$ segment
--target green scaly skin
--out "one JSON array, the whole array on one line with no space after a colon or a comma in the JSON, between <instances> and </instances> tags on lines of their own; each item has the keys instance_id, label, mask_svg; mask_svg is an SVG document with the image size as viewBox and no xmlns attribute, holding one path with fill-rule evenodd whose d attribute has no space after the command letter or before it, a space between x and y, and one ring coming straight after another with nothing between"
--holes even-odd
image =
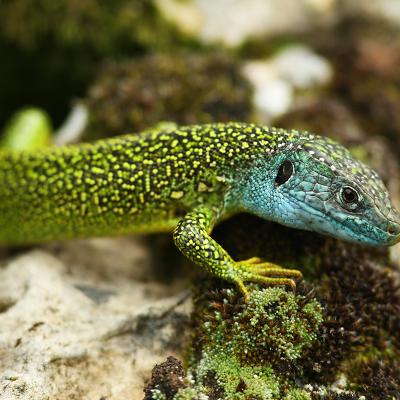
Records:
<instances>
[{"instance_id":1,"label":"green scaly skin","mask_svg":"<svg viewBox=\"0 0 400 400\"><path fill-rule=\"evenodd\" d=\"M31 151L1 151L0 156L0 245L17 245L73 238L148 232L173 231L176 245L187 257L216 276L236 283L248 300L245 282L251 281L295 287L294 279L301 277L301 273L264 262L256 258L235 262L224 249L209 236L213 227L224 218L241 211L246 211L286 225L314 231L357 242L374 245L391 245L399 240L400 228L397 214L390 202L388 194L378 176L367 167L354 159L346 149L330 140L304 132L267 128L250 124L230 123L177 128L173 127L86 144ZM357 203L349 204L344 202L341 194L344 187L351 187L358 193ZM289 160L294 169L284 182L277 178L281 165Z\"/></svg>"}]
</instances>

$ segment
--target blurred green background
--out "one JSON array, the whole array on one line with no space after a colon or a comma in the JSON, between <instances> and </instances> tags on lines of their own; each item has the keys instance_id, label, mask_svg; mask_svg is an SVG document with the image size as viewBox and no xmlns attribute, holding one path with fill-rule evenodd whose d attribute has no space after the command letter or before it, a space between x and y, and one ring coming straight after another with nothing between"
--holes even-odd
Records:
<instances>
[{"instance_id":1,"label":"blurred green background","mask_svg":"<svg viewBox=\"0 0 400 400\"><path fill-rule=\"evenodd\" d=\"M2 0L0 6L0 126L4 125L15 111L26 106L40 107L50 115L53 124L56 128L65 120L75 101L81 99L88 105L91 123L89 138L147 128L162 120L190 123L233 119L269 123L274 122L287 113L323 100L323 113L340 111L356 118L356 125L367 132L385 136L398 144L399 112L399 46L400 5L398 1L307 0L259 1L222 0L217 2L204 0L129 0L100 1L91 0Z\"/></svg>"}]
</instances>

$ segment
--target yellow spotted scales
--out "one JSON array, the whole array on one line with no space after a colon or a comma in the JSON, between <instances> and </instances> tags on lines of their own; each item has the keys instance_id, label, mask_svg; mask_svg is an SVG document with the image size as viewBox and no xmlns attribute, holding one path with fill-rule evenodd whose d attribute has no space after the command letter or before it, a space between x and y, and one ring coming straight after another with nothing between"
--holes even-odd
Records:
<instances>
[{"instance_id":1,"label":"yellow spotted scales","mask_svg":"<svg viewBox=\"0 0 400 400\"><path fill-rule=\"evenodd\" d=\"M216 276L235 282L247 298L248 294L244 284L248 281L295 286L293 279L301 277L301 273L264 262L256 258L240 262L234 261L224 249L209 236L215 224L237 212L246 211L289 226L317 231L350 240L371 244L391 244L397 241L399 232L397 217L382 183L375 173L351 157L347 150L330 140L304 132L268 128L251 124L230 123L167 128L90 143L38 150L11 151L1 150L0 155L0 245L15 245L91 236L119 235L137 232L173 231L176 245L190 259ZM350 198L353 193L348 188L355 191L358 203L347 204L343 192Z\"/></svg>"}]
</instances>

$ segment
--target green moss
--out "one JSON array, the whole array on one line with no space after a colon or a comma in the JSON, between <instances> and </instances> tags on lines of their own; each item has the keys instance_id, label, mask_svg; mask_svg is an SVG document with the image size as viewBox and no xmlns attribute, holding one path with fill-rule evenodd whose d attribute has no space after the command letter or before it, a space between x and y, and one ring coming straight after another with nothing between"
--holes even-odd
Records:
<instances>
[{"instance_id":1,"label":"green moss","mask_svg":"<svg viewBox=\"0 0 400 400\"><path fill-rule=\"evenodd\" d=\"M167 398L165 394L163 393L158 389L154 389L153 391L152 389L152 400L167 400Z\"/></svg>"},{"instance_id":2,"label":"green moss","mask_svg":"<svg viewBox=\"0 0 400 400\"><path fill-rule=\"evenodd\" d=\"M303 350L309 347L316 338L317 330L322 321L322 307L314 300L300 307L299 298L279 288L270 288L253 292L249 305L244 309L243 313L234 318L234 324L226 329L232 337L231 344L235 353L239 357L243 357L249 360L255 361L261 356L264 361L266 353L273 354L278 359L294 361L302 356Z\"/></svg>"},{"instance_id":3,"label":"green moss","mask_svg":"<svg viewBox=\"0 0 400 400\"><path fill-rule=\"evenodd\" d=\"M207 381L207 377L211 371L215 373L215 383L220 386L224 394L224 398L229 399L245 400L251 396L256 396L261 400L269 400L278 398L280 391L280 382L271 367L254 367L242 365L239 360L228 352L223 347L217 346L214 349L209 348L204 354L204 356L196 369L197 380L204 389L205 393L208 391L203 382Z\"/></svg>"},{"instance_id":4,"label":"green moss","mask_svg":"<svg viewBox=\"0 0 400 400\"><path fill-rule=\"evenodd\" d=\"M0 9L0 17L3 22L0 28L0 35L26 50L34 51L40 48L43 40L49 40L53 43L65 48L84 47L89 51L105 55L120 55L124 51L136 48L164 49L178 43L183 43L189 39L166 19L160 13L155 1L127 0L115 0L111 2L99 2L92 0L81 2L69 0L20 0L16 2L7 0L2 2Z\"/></svg>"},{"instance_id":5,"label":"green moss","mask_svg":"<svg viewBox=\"0 0 400 400\"><path fill-rule=\"evenodd\" d=\"M289 371L289 376L302 376L303 381L312 385L328 385L337 379L338 374L348 374L343 360L352 360L355 353L363 353L365 348L374 347L380 349L399 349L400 313L400 302L399 289L391 269L398 269L389 263L388 252L386 248L365 248L341 242L315 234L293 230L246 215L240 215L222 224L215 230L214 237L237 259L245 259L255 255L281 265L301 269L306 278L297 288L297 293L317 299L324 307L324 320L321 324L316 339L310 348L304 352L302 357L289 364L281 363L283 373ZM377 390L389 387L396 369L388 358L382 358L381 366L374 364L372 371L380 371L381 381L376 383ZM216 296L215 301L227 321L232 314L241 312L236 304L230 314L225 310L229 307L220 305L220 299ZM358 381L367 384L370 375L365 373ZM386 378L382 371L389 371ZM263 357L271 357L270 351ZM302 373L296 371L299 365Z\"/></svg>"},{"instance_id":6,"label":"green moss","mask_svg":"<svg viewBox=\"0 0 400 400\"><path fill-rule=\"evenodd\" d=\"M201 392L208 394L217 393L228 399L243 399L253 398L265 400L279 399L284 388L296 386L285 372L285 368L289 371L306 353L316 339L316 334L323 319L322 307L317 301L290 293L281 288L265 288L260 290L254 289L248 304L243 304L242 299L231 289L223 290L204 308L198 304L203 311L197 317L198 330L197 334L201 336L201 348L197 348L192 356L191 371ZM301 368L297 368L297 375L301 377Z\"/></svg>"},{"instance_id":7,"label":"green moss","mask_svg":"<svg viewBox=\"0 0 400 400\"><path fill-rule=\"evenodd\" d=\"M214 345L218 343L223 344L226 349L237 357L255 363L264 362L267 355L271 359L296 361L302 354L303 350L309 347L316 338L316 333L322 321L322 308L318 302L312 300L302 304L304 298L277 287L253 291L248 305L242 307L241 311L228 317L225 310L215 310L212 319L205 321L204 325L205 333L210 344ZM232 292L228 290L227 295L231 296Z\"/></svg>"},{"instance_id":8,"label":"green moss","mask_svg":"<svg viewBox=\"0 0 400 400\"><path fill-rule=\"evenodd\" d=\"M226 282L206 279L195 283L199 290L194 302L192 350L188 361L193 380L189 383L198 393L207 394L210 400L244 398L244 389L252 390L253 386L247 371L253 371L269 389L269 393L277 399L308 395L303 386L309 384L311 400L355 400L370 393L385 394L390 400L399 388L399 372L400 291L390 270L396 267L389 265L387 249L364 248L305 232L293 230L246 215L241 215L222 223L213 235L237 260L256 255L285 266L299 267L303 272L305 264L311 267L306 272L306 281L298 285L295 295L276 288L254 290L251 303L247 307L235 289L226 289ZM345 392L338 394L329 386L343 375L348 383ZM317 264L317 268L312 270L311 264ZM261 399L253 395L248 398ZM226 391L235 395L229 397Z\"/></svg>"},{"instance_id":9,"label":"green moss","mask_svg":"<svg viewBox=\"0 0 400 400\"><path fill-rule=\"evenodd\" d=\"M193 388L183 388L185 389L180 389L176 395L174 396L173 400L208 400L205 396L201 397L201 395Z\"/></svg>"},{"instance_id":10,"label":"green moss","mask_svg":"<svg viewBox=\"0 0 400 400\"><path fill-rule=\"evenodd\" d=\"M382 350L375 347L368 348L363 352L358 353L344 362L342 367L348 378L350 388L361 395L372 396L375 398L395 399L400 392L400 350L392 346Z\"/></svg>"},{"instance_id":11,"label":"green moss","mask_svg":"<svg viewBox=\"0 0 400 400\"><path fill-rule=\"evenodd\" d=\"M284 400L311 400L311 395L307 392L302 389L293 389L289 391L284 398Z\"/></svg>"}]
</instances>

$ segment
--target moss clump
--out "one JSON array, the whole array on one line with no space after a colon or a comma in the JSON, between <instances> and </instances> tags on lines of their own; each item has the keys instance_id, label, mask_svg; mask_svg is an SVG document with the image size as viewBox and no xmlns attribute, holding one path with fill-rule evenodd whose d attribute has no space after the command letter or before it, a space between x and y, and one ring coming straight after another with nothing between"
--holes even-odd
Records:
<instances>
[{"instance_id":1,"label":"moss clump","mask_svg":"<svg viewBox=\"0 0 400 400\"><path fill-rule=\"evenodd\" d=\"M153 368L151 380L150 381L144 390L145 394L144 400L172 400L178 392L180 390L185 389L189 386L186 381L186 374L180 361L173 357L168 357L166 361L157 365Z\"/></svg>"},{"instance_id":2,"label":"moss clump","mask_svg":"<svg viewBox=\"0 0 400 400\"><path fill-rule=\"evenodd\" d=\"M219 337L214 335L221 335L224 341L229 339L229 351L242 361L252 365L264 364L269 361L274 365L285 360L291 363L300 358L304 350L308 348L316 338L317 329L322 321L322 311L320 306L316 301L312 300L303 304L303 300L279 288L266 289L253 291L249 304L243 308L241 312L232 314L227 322L224 313L224 303L217 306L214 312L213 321L207 321L205 334L215 340Z\"/></svg>"},{"instance_id":3,"label":"moss clump","mask_svg":"<svg viewBox=\"0 0 400 400\"><path fill-rule=\"evenodd\" d=\"M284 400L311 400L311 396L310 393L307 392L302 389L293 389L288 392L284 398Z\"/></svg>"},{"instance_id":4,"label":"moss clump","mask_svg":"<svg viewBox=\"0 0 400 400\"><path fill-rule=\"evenodd\" d=\"M362 398L360 399L360 396L350 392L350 393L345 392L339 393L337 391L331 390L322 390L322 393L316 392L311 393L311 400L358 400L362 400Z\"/></svg>"},{"instance_id":5,"label":"moss clump","mask_svg":"<svg viewBox=\"0 0 400 400\"><path fill-rule=\"evenodd\" d=\"M218 227L214 237L237 259L244 259L255 255L285 266L300 267L305 274L307 280L312 282L313 291L312 295L324 306L324 319L317 334L318 338L307 352L306 356L296 362L302 366L304 381L311 384L321 384L328 385L336 380L339 373L347 375L350 370L353 374L348 379L351 390L362 386L352 386L352 381L368 383L359 368L349 368L345 361L354 359L354 354L366 354L371 347L379 351L399 352L400 346L400 291L396 279L396 267L390 264L387 249L369 248L348 244L314 234L293 230L246 215L242 215L232 219ZM388 358L382 358L382 367L393 372L375 384L382 390L393 381L393 374L398 373ZM297 292L307 294L307 286L300 285ZM358 380L353 376L359 371L361 375ZM242 232L245 224L247 232ZM364 392L357 391L361 396Z\"/></svg>"},{"instance_id":6,"label":"moss clump","mask_svg":"<svg viewBox=\"0 0 400 400\"><path fill-rule=\"evenodd\" d=\"M298 285L296 296L275 288L253 291L252 305L248 309L235 289L226 289L227 283L208 279L198 284L202 291L195 299L193 319L193 342L190 363L191 380L189 386L198 393L206 394L211 399L260 398L250 392L261 382L269 388L268 395L273 399L283 399L287 396L311 396L311 400L356 400L372 391L377 399L392 399L398 387L400 348L400 293L396 278L396 266L390 265L387 248L364 248L306 232L293 230L243 214L225 222L216 229L215 237L237 259L244 259L255 255L285 266L300 267L305 273L306 281ZM346 377L345 391L338 393L330 387L341 376ZM324 316L321 324L319 312L304 312L308 307L315 308ZM284 322L290 314L292 324L288 329ZM257 382L251 380L249 370L256 374ZM307 345L298 346L302 334Z\"/></svg>"},{"instance_id":7,"label":"moss clump","mask_svg":"<svg viewBox=\"0 0 400 400\"><path fill-rule=\"evenodd\" d=\"M196 389L192 388L186 388L184 389L180 389L174 397L173 400L210 400L198 393Z\"/></svg>"},{"instance_id":8,"label":"moss clump","mask_svg":"<svg viewBox=\"0 0 400 400\"><path fill-rule=\"evenodd\" d=\"M195 328L194 352L191 359L191 372L200 391L207 394L218 393L215 397L242 399L254 398L259 399L279 399L290 380L289 373L312 345L316 339L316 335L323 318L322 308L318 302L303 296L297 296L280 288L265 288L260 290L253 290L249 304L244 304L241 296L231 289L223 289L213 293L210 298L200 296L196 301ZM296 372L301 376L301 367Z\"/></svg>"},{"instance_id":9,"label":"moss clump","mask_svg":"<svg viewBox=\"0 0 400 400\"><path fill-rule=\"evenodd\" d=\"M4 0L0 8L0 17L3 22L0 28L0 35L8 39L19 46L28 50L34 50L40 48L43 40L49 40L61 47L78 47L83 46L89 51L107 55L120 54L124 51L134 48L164 48L184 39L183 35L161 15L155 1L148 1L115 0L111 2L99 2L91 0L83 2L68 0L21 0L17 2Z\"/></svg>"},{"instance_id":10,"label":"moss clump","mask_svg":"<svg viewBox=\"0 0 400 400\"><path fill-rule=\"evenodd\" d=\"M208 54L180 53L172 55L159 54L146 57L138 61L131 61L109 65L104 68L90 90L86 102L88 106L91 119L86 136L88 140L102 136L140 131L152 127L161 121L171 121L181 124L209 123L215 121L221 122L234 120L247 121L251 119L252 103L252 92L250 86L240 73L240 63L232 57L219 54Z\"/></svg>"},{"instance_id":11,"label":"moss clump","mask_svg":"<svg viewBox=\"0 0 400 400\"><path fill-rule=\"evenodd\" d=\"M278 399L280 396L280 383L281 383L271 367L253 367L246 365L242 365L239 360L223 348L218 346L214 349L209 348L205 353L195 370L198 390L209 396L219 391L223 393L223 399L230 399L245 400L249 398L253 398L261 400L267 400ZM214 372L214 378L213 382L209 377ZM216 399L219 397L210 397Z\"/></svg>"},{"instance_id":12,"label":"moss clump","mask_svg":"<svg viewBox=\"0 0 400 400\"><path fill-rule=\"evenodd\" d=\"M348 374L351 387L359 394L376 399L397 399L400 393L400 350L378 351L372 349L371 354L362 354L349 361L346 367Z\"/></svg>"},{"instance_id":13,"label":"moss clump","mask_svg":"<svg viewBox=\"0 0 400 400\"><path fill-rule=\"evenodd\" d=\"M352 359L355 354L368 354L371 348L381 351L397 351L400 347L400 339L398 334L400 327L400 304L399 287L387 261L379 261L374 254L355 246L351 246L343 244L336 245L330 244L321 253L321 263L324 267L316 283L316 297L324 304L327 316L318 335L319 339L312 348L307 359L304 364L306 374L310 379L325 383L335 380L339 371L347 375L349 371L359 373L358 369L346 368L345 360ZM385 387L385 380L381 380L380 387Z\"/></svg>"}]
</instances>

